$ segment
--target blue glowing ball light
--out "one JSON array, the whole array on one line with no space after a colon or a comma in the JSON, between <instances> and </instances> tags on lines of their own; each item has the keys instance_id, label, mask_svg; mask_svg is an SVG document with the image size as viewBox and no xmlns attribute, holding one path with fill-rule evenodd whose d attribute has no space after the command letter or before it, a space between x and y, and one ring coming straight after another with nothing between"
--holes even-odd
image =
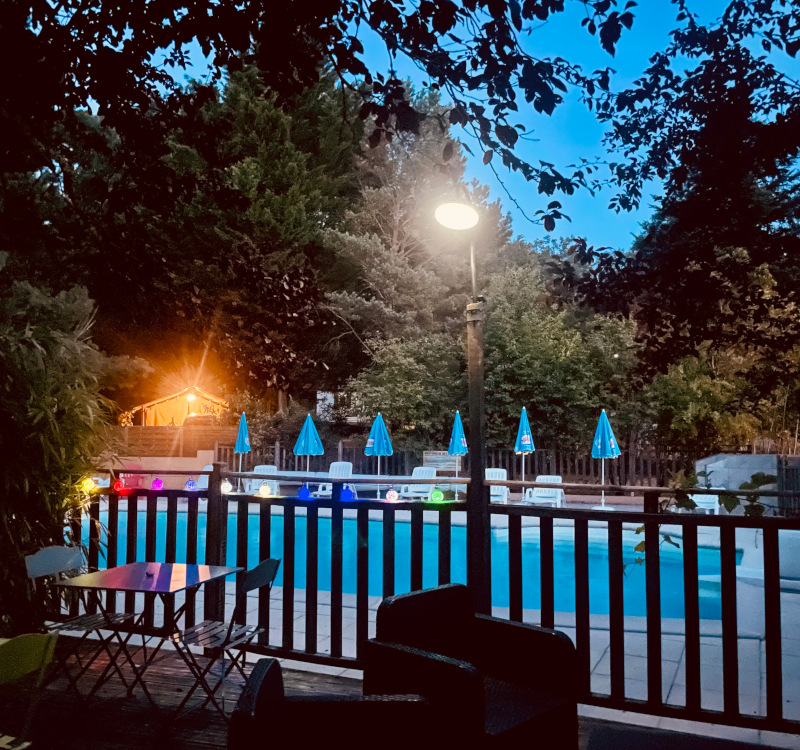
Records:
<instances>
[{"instance_id":1,"label":"blue glowing ball light","mask_svg":"<svg viewBox=\"0 0 800 750\"><path fill-rule=\"evenodd\" d=\"M343 487L341 493L340 497L341 501L349 501L353 500L353 491L348 487Z\"/></svg>"},{"instance_id":2,"label":"blue glowing ball light","mask_svg":"<svg viewBox=\"0 0 800 750\"><path fill-rule=\"evenodd\" d=\"M307 500L311 498L311 494L308 487L303 485L298 492L298 498L303 500Z\"/></svg>"},{"instance_id":3,"label":"blue glowing ball light","mask_svg":"<svg viewBox=\"0 0 800 750\"><path fill-rule=\"evenodd\" d=\"M185 485L185 490L193 492L198 490L196 481L192 480L188 480Z\"/></svg>"},{"instance_id":4,"label":"blue glowing ball light","mask_svg":"<svg viewBox=\"0 0 800 750\"><path fill-rule=\"evenodd\" d=\"M152 489L155 490L162 490L164 487L164 481L157 477L152 482Z\"/></svg>"}]
</instances>

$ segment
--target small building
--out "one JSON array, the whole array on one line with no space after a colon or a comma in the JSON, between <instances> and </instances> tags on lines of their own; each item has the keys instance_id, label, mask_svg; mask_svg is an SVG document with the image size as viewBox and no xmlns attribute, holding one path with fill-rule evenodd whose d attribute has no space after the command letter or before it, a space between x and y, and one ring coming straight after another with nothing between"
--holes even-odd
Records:
<instances>
[{"instance_id":1,"label":"small building","mask_svg":"<svg viewBox=\"0 0 800 750\"><path fill-rule=\"evenodd\" d=\"M146 426L182 426L188 417L190 422L203 422L204 418L211 421L216 420L227 407L227 401L196 386L191 386L177 392L135 407L121 416L121 424L129 426L137 425Z\"/></svg>"}]
</instances>

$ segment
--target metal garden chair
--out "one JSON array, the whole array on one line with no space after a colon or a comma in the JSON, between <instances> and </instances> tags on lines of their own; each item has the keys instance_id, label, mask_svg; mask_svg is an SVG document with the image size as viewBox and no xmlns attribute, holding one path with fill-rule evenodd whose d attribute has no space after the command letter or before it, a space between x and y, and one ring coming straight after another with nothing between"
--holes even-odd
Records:
<instances>
[{"instance_id":1,"label":"metal garden chair","mask_svg":"<svg viewBox=\"0 0 800 750\"><path fill-rule=\"evenodd\" d=\"M265 629L253 625L241 624L246 618L247 594L252 591L273 585L281 560L270 558L260 563L244 575L239 588L233 613L230 622L205 621L172 635L170 640L196 680L176 710L175 715L179 714L197 689L202 688L207 696L200 708L211 702L227 720L224 708L217 699L216 694L226 678L235 667L246 680L244 668L245 658L245 647ZM219 660L222 667L220 675L212 686L208 679L211 669ZM193 648L202 649L208 659L206 665L201 665ZM226 654L230 659L229 665L225 665Z\"/></svg>"},{"instance_id":2,"label":"metal garden chair","mask_svg":"<svg viewBox=\"0 0 800 750\"><path fill-rule=\"evenodd\" d=\"M56 667L64 673L71 687L80 695L77 682L85 674L102 652L109 656L111 665L127 688L128 684L108 646L113 636L103 636L102 631L111 628L123 628L135 620L135 613L83 613L64 618L61 612L61 594L48 585L52 580L69 576L80 570L84 564L80 547L60 546L51 546L25 557L27 575L41 591L41 595L47 599L51 610L47 628L50 633L78 632L82 635L69 647L59 648L55 656ZM97 646L88 657L80 658L81 646L93 634L98 634ZM73 675L68 664L72 656L78 667L77 674Z\"/></svg>"}]
</instances>

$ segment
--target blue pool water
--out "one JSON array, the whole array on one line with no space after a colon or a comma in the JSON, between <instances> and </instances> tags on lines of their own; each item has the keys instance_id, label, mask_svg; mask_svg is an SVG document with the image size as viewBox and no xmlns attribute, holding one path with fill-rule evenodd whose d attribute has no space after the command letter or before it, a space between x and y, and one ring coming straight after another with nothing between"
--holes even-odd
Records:
<instances>
[{"instance_id":1,"label":"blue pool water","mask_svg":"<svg viewBox=\"0 0 800 750\"><path fill-rule=\"evenodd\" d=\"M660 563L662 618L680 618L684 617L682 550L665 543L661 548ZM555 611L571 612L575 611L574 550L571 532L563 539L557 529L554 543ZM625 615L645 616L645 565L634 564L642 555L632 549L643 538L626 531L623 537L623 560L627 564L623 583ZM591 614L609 614L607 549L602 536L590 530L589 560L590 610ZM540 609L539 528L531 527L522 531L523 608ZM494 528L491 540L492 568L492 601L495 606L508 606L508 534L506 529ZM259 517L251 514L248 527L248 568L267 557L283 557L283 523L279 516L272 520L270 550L259 550ZM395 593L410 591L410 523L396 522L395 527ZM383 571L382 526L380 521L369 521L369 595L382 596ZM356 593L356 520L345 519L343 535L343 593ZM423 524L423 587L435 586L438 582L438 528L432 524ZM330 519L320 517L318 531L318 589L330 590L331 566ZM452 582L465 582L466 554L465 527L453 525L451 543ZM306 517L295 518L295 588L304 589L306 577ZM699 575L720 575L720 550L700 547L698 554ZM705 596L701 591L700 618L721 619L719 594ZM166 514L160 511L157 515L156 561L163 561L165 556ZM177 521L177 562L185 561L187 514L180 512ZM117 564L125 563L127 540L127 515L119 513ZM229 515L227 565L236 565L236 515ZM145 511L139 511L138 516L137 560L145 560ZM198 562L203 562L206 532L204 515L198 517ZM84 525L84 542L88 544L88 525ZM275 585L282 585L282 566ZM100 522L105 525L108 515L103 511Z\"/></svg>"}]
</instances>

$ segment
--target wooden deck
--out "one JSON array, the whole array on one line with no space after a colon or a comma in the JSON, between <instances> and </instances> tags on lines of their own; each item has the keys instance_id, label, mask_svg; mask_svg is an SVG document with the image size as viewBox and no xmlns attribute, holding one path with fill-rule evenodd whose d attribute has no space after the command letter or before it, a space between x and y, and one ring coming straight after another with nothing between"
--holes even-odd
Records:
<instances>
[{"instance_id":1,"label":"wooden deck","mask_svg":"<svg viewBox=\"0 0 800 750\"><path fill-rule=\"evenodd\" d=\"M175 710L193 682L187 668L174 652L169 652L148 670L146 684L159 708L153 707L138 688L130 698L117 678L108 681L90 700L84 697L108 661L100 657L80 683L83 697L79 697L62 676L51 682L39 702L31 734L32 750L150 750L160 748L171 750L225 750L227 741L227 723L213 707L199 708L203 698L197 693L181 714L175 718ZM581 719L580 750L764 750L769 744L754 745L591 719ZM286 693L319 693L361 694L361 680L311 672L283 669ZM0 734L18 735L28 701L28 691L2 691L0 695ZM231 711L241 688L241 680L231 677L226 687L226 710ZM355 750L360 750L349 738L332 738L332 745L346 743ZM781 747L796 747L800 745L781 743ZM264 748L268 748L268 737L264 737ZM425 746L421 737L420 750Z\"/></svg>"},{"instance_id":2,"label":"wooden deck","mask_svg":"<svg viewBox=\"0 0 800 750\"><path fill-rule=\"evenodd\" d=\"M62 675L47 686L37 708L31 734L32 750L151 750L156 747L174 750L225 750L227 741L227 724L214 707L198 708L204 698L198 690L179 716L175 717L175 710L193 681L185 665L173 650L146 671L146 684L158 708L153 707L138 687L130 698L118 678L112 678L90 699L78 696ZM302 671L284 670L285 692L361 693L361 681ZM0 734L18 735L29 697L26 691L3 691L0 695ZM82 678L80 688L85 697L108 661L103 656L91 667L90 674ZM233 709L242 681L231 676L226 684L225 710Z\"/></svg>"}]
</instances>

